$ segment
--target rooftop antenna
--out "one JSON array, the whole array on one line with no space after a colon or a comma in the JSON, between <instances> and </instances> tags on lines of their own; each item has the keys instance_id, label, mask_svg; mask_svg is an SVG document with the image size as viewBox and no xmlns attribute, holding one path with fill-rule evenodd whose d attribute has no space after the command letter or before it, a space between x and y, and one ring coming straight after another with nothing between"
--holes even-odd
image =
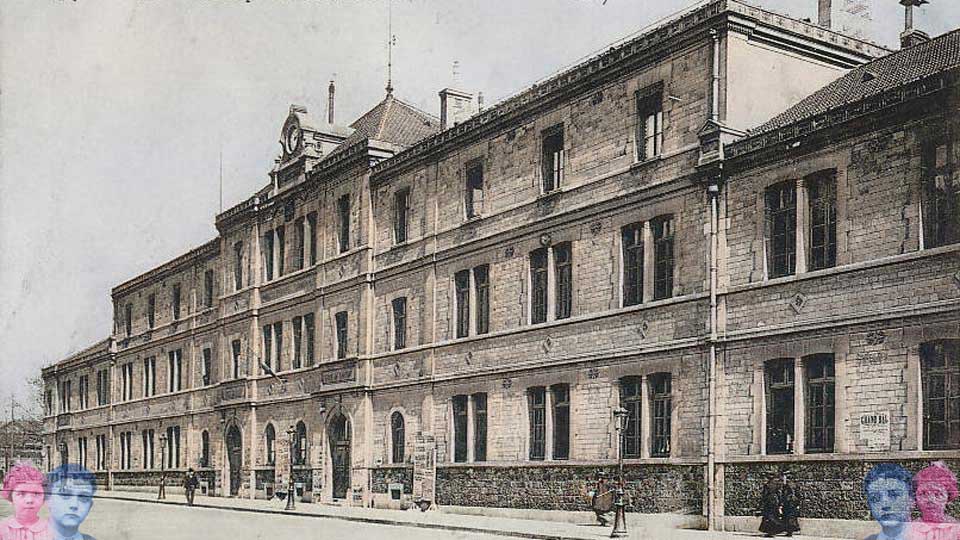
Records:
<instances>
[{"instance_id":1,"label":"rooftop antenna","mask_svg":"<svg viewBox=\"0 0 960 540\"><path fill-rule=\"evenodd\" d=\"M388 77L386 88L387 95L391 95L393 91L392 80L392 49L396 42L396 37L392 32L392 0L388 0Z\"/></svg>"}]
</instances>

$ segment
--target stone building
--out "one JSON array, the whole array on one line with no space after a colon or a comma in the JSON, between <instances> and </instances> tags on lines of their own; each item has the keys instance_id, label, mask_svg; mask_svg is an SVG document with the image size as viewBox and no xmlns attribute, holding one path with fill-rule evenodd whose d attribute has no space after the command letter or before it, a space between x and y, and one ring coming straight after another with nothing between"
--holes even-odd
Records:
<instances>
[{"instance_id":1,"label":"stone building","mask_svg":"<svg viewBox=\"0 0 960 540\"><path fill-rule=\"evenodd\" d=\"M784 464L794 468L811 517L863 517L858 481L870 459L897 460L914 467L960 448L957 345L959 282L955 128L958 33L897 52L732 0L719 0L698 6L480 113L469 91L443 89L440 119L398 100L392 93L349 127L314 123L304 109L293 105L280 130L282 151L267 187L216 217L218 238L113 289L115 324L110 338L45 370L47 459L81 461L116 490L156 484L161 470L198 469L208 489L220 496L265 497L292 474L305 499L385 506L421 498L448 505L584 510L584 492L599 468L613 471L622 456L635 511L729 518L752 515L760 480ZM621 405L628 412L621 445L612 412Z\"/></svg>"}]
</instances>

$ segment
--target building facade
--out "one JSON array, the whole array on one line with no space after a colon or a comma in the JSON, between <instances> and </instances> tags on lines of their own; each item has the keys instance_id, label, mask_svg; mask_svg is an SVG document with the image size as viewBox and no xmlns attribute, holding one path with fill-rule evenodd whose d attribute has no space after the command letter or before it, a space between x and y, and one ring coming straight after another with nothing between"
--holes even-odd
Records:
<instances>
[{"instance_id":1,"label":"building facade","mask_svg":"<svg viewBox=\"0 0 960 540\"><path fill-rule=\"evenodd\" d=\"M304 109L294 106L281 127L282 153L264 190L216 217L218 238L114 289L115 325L109 339L44 370L47 406L44 436L48 461L79 461L117 490L156 485L162 472L198 469L206 489L219 496L265 496L292 476L306 499L383 506L421 498L444 505L584 510L586 490L600 468L613 471L622 456L635 511L720 517L752 515L763 478L784 464L796 469L801 491L818 502L804 507L807 517L864 517L858 481L869 459L898 460L915 466L960 450L957 346L960 275L955 167L956 36L950 35L895 53L822 27L728 0L703 4L485 111L473 114L469 92L442 90L440 120L389 95L349 127L314 124ZM938 62L915 62L918 73L901 73L905 53L936 50ZM621 438L612 411L620 406L628 412ZM826 479L845 482L827 490Z\"/></svg>"}]
</instances>

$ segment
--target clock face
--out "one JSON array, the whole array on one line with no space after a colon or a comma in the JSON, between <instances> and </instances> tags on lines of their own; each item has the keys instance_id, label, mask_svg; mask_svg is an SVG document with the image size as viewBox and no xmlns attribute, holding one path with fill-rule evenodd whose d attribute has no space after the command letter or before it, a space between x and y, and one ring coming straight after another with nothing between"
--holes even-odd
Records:
<instances>
[{"instance_id":1,"label":"clock face","mask_svg":"<svg viewBox=\"0 0 960 540\"><path fill-rule=\"evenodd\" d=\"M287 152L292 154L298 149L300 141L301 134L299 129L296 125L292 125L286 132L285 141Z\"/></svg>"}]
</instances>

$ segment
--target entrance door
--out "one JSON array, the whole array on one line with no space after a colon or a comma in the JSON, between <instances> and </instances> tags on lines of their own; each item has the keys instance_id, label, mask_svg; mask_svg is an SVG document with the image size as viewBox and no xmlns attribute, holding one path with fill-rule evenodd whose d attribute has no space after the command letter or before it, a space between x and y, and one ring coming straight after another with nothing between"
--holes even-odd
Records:
<instances>
[{"instance_id":1,"label":"entrance door","mask_svg":"<svg viewBox=\"0 0 960 540\"><path fill-rule=\"evenodd\" d=\"M242 437L239 429L235 426L231 426L228 432L226 441L228 462L229 466L229 481L230 483L229 492L231 496L238 496L241 482L242 454Z\"/></svg>"},{"instance_id":2,"label":"entrance door","mask_svg":"<svg viewBox=\"0 0 960 540\"><path fill-rule=\"evenodd\" d=\"M350 451L350 429L349 422L344 415L340 414L331 423L329 435L333 466L333 499L345 499L351 482L350 477L351 470Z\"/></svg>"}]
</instances>

